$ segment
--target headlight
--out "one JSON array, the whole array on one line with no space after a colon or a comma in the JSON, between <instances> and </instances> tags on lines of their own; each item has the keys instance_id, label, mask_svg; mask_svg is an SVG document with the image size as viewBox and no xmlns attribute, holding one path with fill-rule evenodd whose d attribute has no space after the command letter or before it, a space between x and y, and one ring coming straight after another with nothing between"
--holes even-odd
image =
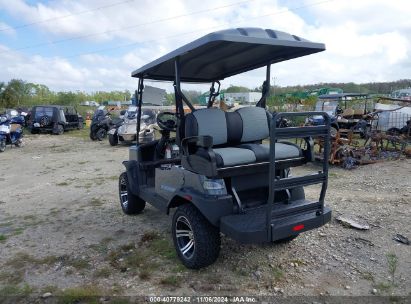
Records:
<instances>
[{"instance_id":1,"label":"headlight","mask_svg":"<svg viewBox=\"0 0 411 304\"><path fill-rule=\"evenodd\" d=\"M213 195L223 195L227 194L227 193L224 181L223 179L209 179L205 177L203 179L203 188L208 194Z\"/></svg>"}]
</instances>

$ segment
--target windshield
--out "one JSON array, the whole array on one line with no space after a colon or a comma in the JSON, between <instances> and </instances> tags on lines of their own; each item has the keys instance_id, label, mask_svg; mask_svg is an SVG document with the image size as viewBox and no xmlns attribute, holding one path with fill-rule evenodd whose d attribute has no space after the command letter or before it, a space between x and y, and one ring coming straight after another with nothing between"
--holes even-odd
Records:
<instances>
[{"instance_id":1,"label":"windshield","mask_svg":"<svg viewBox=\"0 0 411 304\"><path fill-rule=\"evenodd\" d=\"M335 115L336 109L338 105L338 101L321 101L321 100L317 102L315 107L315 111L321 111L325 112L329 115Z\"/></svg>"}]
</instances>

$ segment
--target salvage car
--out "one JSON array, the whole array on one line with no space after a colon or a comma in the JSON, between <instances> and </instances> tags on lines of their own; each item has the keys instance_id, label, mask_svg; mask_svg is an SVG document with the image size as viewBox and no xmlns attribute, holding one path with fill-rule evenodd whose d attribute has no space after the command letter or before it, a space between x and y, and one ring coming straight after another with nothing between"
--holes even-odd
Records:
<instances>
[{"instance_id":1,"label":"salvage car","mask_svg":"<svg viewBox=\"0 0 411 304\"><path fill-rule=\"evenodd\" d=\"M78 113L74 107L70 106L48 105L43 105L41 106L34 106L31 111L31 114L29 119L28 126L32 134L38 133L49 132L59 135L64 133L64 131L75 129L80 129L84 127L84 120L82 116Z\"/></svg>"},{"instance_id":2,"label":"salvage car","mask_svg":"<svg viewBox=\"0 0 411 304\"><path fill-rule=\"evenodd\" d=\"M177 256L186 267L196 269L210 265L217 259L220 251L221 234L243 243L260 243L289 242L303 232L323 226L331 220L331 210L324 203L328 179L328 157L330 149L330 118L326 112L280 113L271 114L266 108L266 102L269 95L271 64L319 52L326 50L324 44L311 42L302 38L275 30L254 28L238 28L211 33L159 58L132 72L132 76L138 78L136 129L140 132L144 79L174 82L176 112L161 112L157 117L161 138L148 143L138 143L129 148L129 160L122 162L127 170L119 176L119 192L120 206L125 214L142 213L147 202L167 214L174 208L171 226L171 232ZM262 67L266 68L262 97L255 106L247 106L228 113L213 107L222 79ZM207 108L195 108L181 88L181 83L212 83ZM290 168L314 161L313 137L323 137L325 142L324 155L320 165L313 174L293 177L290 173ZM307 117L322 114L323 122L317 126L277 127L277 122L283 118ZM304 186L321 184L318 200L305 199ZM302 138L305 145L301 147L289 139ZM191 110L185 114L184 104Z\"/></svg>"}]
</instances>

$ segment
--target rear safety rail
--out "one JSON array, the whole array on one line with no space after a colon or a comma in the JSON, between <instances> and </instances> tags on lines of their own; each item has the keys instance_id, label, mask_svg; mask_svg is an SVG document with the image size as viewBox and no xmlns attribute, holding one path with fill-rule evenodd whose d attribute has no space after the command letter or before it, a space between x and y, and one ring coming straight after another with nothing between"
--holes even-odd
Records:
<instances>
[{"instance_id":1,"label":"rear safety rail","mask_svg":"<svg viewBox=\"0 0 411 304\"><path fill-rule=\"evenodd\" d=\"M269 194L267 203L266 218L266 227L269 241L273 239L272 230L272 217L273 205L275 201L275 191L285 190L317 184L322 184L318 203L320 207L320 214L324 209L324 200L327 187L328 177L328 159L330 151L330 125L331 121L329 115L325 112L286 112L282 113L275 113L272 118L270 124L270 160L269 183ZM276 176L275 143L280 139L304 138L307 143L307 152L312 152L313 146L311 145L313 137L324 137L324 148L323 150L324 156L322 160L322 170L317 173L303 176L279 178ZM277 127L277 122L284 118L303 117L315 116L321 115L324 119L324 124L317 126L281 127Z\"/></svg>"}]
</instances>

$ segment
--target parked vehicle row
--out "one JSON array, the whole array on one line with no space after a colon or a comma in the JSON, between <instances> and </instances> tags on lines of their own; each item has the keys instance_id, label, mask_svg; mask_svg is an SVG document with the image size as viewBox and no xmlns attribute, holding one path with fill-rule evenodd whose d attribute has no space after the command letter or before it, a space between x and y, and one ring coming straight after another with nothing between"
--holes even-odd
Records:
<instances>
[{"instance_id":1,"label":"parked vehicle row","mask_svg":"<svg viewBox=\"0 0 411 304\"><path fill-rule=\"evenodd\" d=\"M5 114L0 116L0 152L4 152L7 145L19 147L22 145L23 129L24 123L25 125L25 120L24 115L20 114L15 110L11 110Z\"/></svg>"}]
</instances>

